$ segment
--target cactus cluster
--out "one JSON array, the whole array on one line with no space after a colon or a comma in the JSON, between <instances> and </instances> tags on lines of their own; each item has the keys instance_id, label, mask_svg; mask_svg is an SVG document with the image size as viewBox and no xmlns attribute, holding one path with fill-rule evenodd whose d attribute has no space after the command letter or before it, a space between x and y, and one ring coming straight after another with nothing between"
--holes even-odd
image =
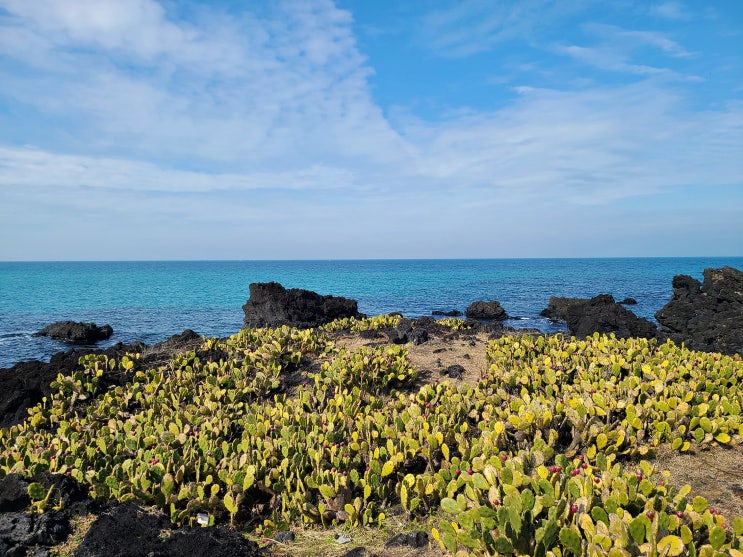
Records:
<instances>
[{"instance_id":1,"label":"cactus cluster","mask_svg":"<svg viewBox=\"0 0 743 557\"><path fill-rule=\"evenodd\" d=\"M740 358L692 352L669 343L594 335L582 342L557 336L502 338L488 344L488 368L475 385L447 381L418 386L404 346L382 346L352 350L336 348L326 331L390 326L390 315L368 320L344 320L322 329L246 329L225 340L205 339L201 349L174 356L168 364L156 369L140 369L137 354L115 361L104 356L81 357L79 370L55 380L56 394L30 410L26 422L0 431L0 475L16 472L30 477L43 470L73 476L99 498L137 499L164 509L176 523L196 523L197 515L209 515L209 523L230 521L237 528L266 530L297 521L322 524L379 525L391 509L401 509L412 517L434 517L433 537L447 552L466 550L474 554L553 555L743 555L743 518L728 520L687 488L672 488L649 461L658 442L667 442L682 452L697 444L742 444L743 364ZM99 380L105 373L131 373L131 382L102 391ZM48 503L48 494L34 484L31 497L40 512ZM288 372L302 372L307 380L289 389L281 382Z\"/></svg>"}]
</instances>

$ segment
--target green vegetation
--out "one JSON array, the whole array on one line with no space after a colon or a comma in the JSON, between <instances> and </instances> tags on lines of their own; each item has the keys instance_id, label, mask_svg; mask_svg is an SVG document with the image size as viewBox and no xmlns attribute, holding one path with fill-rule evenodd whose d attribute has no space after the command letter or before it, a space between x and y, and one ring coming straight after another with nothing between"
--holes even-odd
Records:
<instances>
[{"instance_id":1,"label":"green vegetation","mask_svg":"<svg viewBox=\"0 0 743 557\"><path fill-rule=\"evenodd\" d=\"M676 489L647 460L661 441L683 452L698 444L743 444L743 363L740 358L692 352L669 343L598 336L580 342L559 336L505 337L488 345L488 369L474 386L446 381L418 386L404 346L384 346L350 351L336 348L326 331L391 326L395 318L383 316L369 320L345 320L319 330L302 331L289 328L244 330L226 340L206 339L200 350L174 356L166 367L135 371L131 382L102 393L98 385L103 374L136 370L137 354L115 361L102 356L83 357L78 372L55 380L56 394L33 409L25 423L0 431L0 475L15 472L30 476L42 471L69 474L88 486L93 497L137 499L165 510L175 523L196 523L196 513L208 513L210 524L229 521L234 527L265 535L290 523L381 525L390 509L401 509L413 520L433 519L432 537L447 551L466 550L478 555L710 555L743 555L743 517L730 521L685 487ZM49 495L35 483L28 488L38 512L45 509ZM305 369L307 380L288 391L282 387L282 377Z\"/></svg>"}]
</instances>

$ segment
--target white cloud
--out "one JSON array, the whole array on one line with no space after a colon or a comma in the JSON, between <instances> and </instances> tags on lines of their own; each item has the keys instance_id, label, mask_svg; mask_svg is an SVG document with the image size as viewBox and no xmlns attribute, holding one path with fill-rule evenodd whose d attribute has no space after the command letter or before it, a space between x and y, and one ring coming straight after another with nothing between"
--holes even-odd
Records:
<instances>
[{"instance_id":1,"label":"white cloud","mask_svg":"<svg viewBox=\"0 0 743 557\"><path fill-rule=\"evenodd\" d=\"M357 48L350 15L329 2L299 0L271 5L260 18L249 14L230 18L207 7L188 23L152 1L113 2L0 0L9 14L0 15L0 99L9 99L28 120L4 118L0 138L0 237L45 230L57 231L66 243L93 222L123 245L130 234L134 259L138 243L153 237L169 257L189 257L178 241L207 242L201 237L249 239L257 244L268 233L273 243L299 246L274 256L354 257L354 241L366 247L363 256L402 256L399 252L384 251L391 237L415 246L417 256L436 256L436 243L453 244L451 229L437 227L442 218L457 218L479 242L468 255L477 257L501 222L516 226L520 220L558 222L554 214L578 216L585 208L606 210L623 201L696 183L701 188L740 183L743 172L739 155L743 139L743 105L731 102L707 113L690 109L678 75L660 63L648 64L638 53L648 50L665 60L680 61L692 55L669 35L610 26L585 26L597 44L557 46L557 51L592 67L631 74L634 82L599 87L594 80L562 87L518 86L516 99L495 109L460 106L429 121L402 112L389 119L373 99L370 83L374 70ZM462 57L479 44L487 47L563 18L563 4L533 0L528 4L498 4L471 1L429 16L430 32L442 31L437 47ZM22 248L2 241L1 258L23 258ZM225 248L220 257L260 256L253 252L238 253ZM53 253L39 236L34 248ZM542 14L532 21L524 11L528 7Z\"/></svg>"},{"instance_id":2,"label":"white cloud","mask_svg":"<svg viewBox=\"0 0 743 557\"><path fill-rule=\"evenodd\" d=\"M68 147L147 158L158 152L160 157L179 158L253 168L268 160L301 167L332 152L337 156L364 159L370 164L385 164L406 149L372 100L367 83L370 71L356 48L350 25L350 16L327 2L293 2L280 5L279 13L260 21L248 17L229 21L214 13L205 14L199 30L187 23L170 21L161 7L150 0L94 3L94 9L87 0L43 3L10 2L5 7L17 17L0 19L0 36L11 37L0 41L0 52L29 64L42 63L53 71L54 87L37 85L47 77L21 72L0 72L6 93L19 103L56 117L74 115L78 122L77 137L67 137ZM18 46L28 35L36 39L29 56ZM81 43L92 48L79 50Z\"/></svg>"},{"instance_id":3,"label":"white cloud","mask_svg":"<svg viewBox=\"0 0 743 557\"><path fill-rule=\"evenodd\" d=\"M552 0L517 0L494 2L483 0L465 0L454 3L454 6L431 11L421 21L419 32L419 40L438 55L444 57L459 58L490 50L497 44L512 40L524 41L528 43L539 39L539 34L543 29L558 26L561 21L573 14L581 12L590 2L583 0L576 0L569 2L556 2Z\"/></svg>"},{"instance_id":4,"label":"white cloud","mask_svg":"<svg viewBox=\"0 0 743 557\"><path fill-rule=\"evenodd\" d=\"M690 17L685 7L679 2L668 1L653 5L648 9L648 13L655 16L671 20L684 20Z\"/></svg>"},{"instance_id":5,"label":"white cloud","mask_svg":"<svg viewBox=\"0 0 743 557\"><path fill-rule=\"evenodd\" d=\"M274 170L270 172L243 173L239 174L185 171L169 168L162 168L150 163L133 160L57 154L30 148L10 148L0 146L0 189L21 188L27 191L37 187L46 188L51 187L59 191L69 188L86 188L140 192L200 193L222 190L232 190L245 191L261 189L298 190L323 190L336 189L354 184L353 171L317 164L291 171Z\"/></svg>"},{"instance_id":6,"label":"white cloud","mask_svg":"<svg viewBox=\"0 0 743 557\"><path fill-rule=\"evenodd\" d=\"M682 74L667 67L640 62L645 59L643 49L649 48L672 58L688 58L694 56L681 45L659 32L626 30L615 26L600 24L588 24L583 27L590 34L599 38L598 42L595 46L559 45L553 48L555 52L569 56L574 59L590 66L604 70L646 76L660 76L688 80L700 80L697 76Z\"/></svg>"}]
</instances>

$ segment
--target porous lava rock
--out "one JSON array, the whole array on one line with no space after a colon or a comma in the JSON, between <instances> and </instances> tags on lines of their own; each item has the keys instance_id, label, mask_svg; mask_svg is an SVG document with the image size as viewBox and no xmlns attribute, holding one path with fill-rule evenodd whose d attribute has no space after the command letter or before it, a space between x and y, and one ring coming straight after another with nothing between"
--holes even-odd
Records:
<instances>
[{"instance_id":1,"label":"porous lava rock","mask_svg":"<svg viewBox=\"0 0 743 557\"><path fill-rule=\"evenodd\" d=\"M703 271L704 280L702 283L687 275L676 275L673 280L673 292L671 300L655 314L659 327L659 335L663 338L669 338L678 344L684 343L689 349L743 355L743 272L728 266L717 269L709 268Z\"/></svg>"},{"instance_id":2,"label":"porous lava rock","mask_svg":"<svg viewBox=\"0 0 743 557\"><path fill-rule=\"evenodd\" d=\"M453 317L458 317L463 315L461 311L454 309L455 310L450 310L446 311L442 310L436 310L432 311L432 315L434 316Z\"/></svg>"},{"instance_id":3,"label":"porous lava rock","mask_svg":"<svg viewBox=\"0 0 743 557\"><path fill-rule=\"evenodd\" d=\"M540 312L540 315L554 321L564 321L566 318L566 312L568 307L573 304L586 301L586 299L553 296L550 299L546 308Z\"/></svg>"},{"instance_id":4,"label":"porous lava rock","mask_svg":"<svg viewBox=\"0 0 743 557\"><path fill-rule=\"evenodd\" d=\"M36 336L46 336L58 341L75 345L92 345L99 341L109 339L113 333L112 327L108 324L101 326L88 322L88 323L69 321L60 321L48 325L33 335Z\"/></svg>"},{"instance_id":5,"label":"porous lava rock","mask_svg":"<svg viewBox=\"0 0 743 557\"><path fill-rule=\"evenodd\" d=\"M40 473L32 479L26 479L17 474L9 474L0 480L0 539L0 555L9 557L35 555L48 555L47 549L64 541L71 533L70 517L74 514L86 514L97 511L100 507L99 503L89 498L88 493L74 478L56 474ZM29 512L31 502L26 491L31 481L40 483L45 492L50 492L48 506L43 514Z\"/></svg>"},{"instance_id":6,"label":"porous lava rock","mask_svg":"<svg viewBox=\"0 0 743 557\"><path fill-rule=\"evenodd\" d=\"M639 317L614 300L613 296L606 294L602 294L587 300L579 300L566 306L564 310L565 320L569 333L579 338L584 338L596 332L603 334L613 333L619 338L637 337L642 338L654 338L657 333L656 326L647 319Z\"/></svg>"},{"instance_id":7,"label":"porous lava rock","mask_svg":"<svg viewBox=\"0 0 743 557\"><path fill-rule=\"evenodd\" d=\"M428 341L429 335L424 322L419 326L413 320L402 318L396 327L388 331L388 336L391 343L398 344L405 344L411 341L414 345L418 345Z\"/></svg>"},{"instance_id":8,"label":"porous lava rock","mask_svg":"<svg viewBox=\"0 0 743 557\"><path fill-rule=\"evenodd\" d=\"M129 501L114 507L109 511L101 514L92 525L82 542L73 553L73 557L137 557L149 555L160 557L251 557L259 555L259 549L256 543L245 539L239 533L223 527L202 528L198 527L182 527L177 529L163 513L149 509L134 501Z\"/></svg>"},{"instance_id":9,"label":"porous lava rock","mask_svg":"<svg viewBox=\"0 0 743 557\"><path fill-rule=\"evenodd\" d=\"M300 328L313 328L340 318L354 317L359 318L365 317L358 312L358 306L357 301L342 297L322 295L312 291L301 289L287 289L277 282L253 283L249 285L250 296L246 303L242 308L245 314L244 323L245 328L266 327L276 327L284 325Z\"/></svg>"},{"instance_id":10,"label":"porous lava rock","mask_svg":"<svg viewBox=\"0 0 743 557\"><path fill-rule=\"evenodd\" d=\"M498 301L475 301L468 306L465 312L466 318L481 320L504 320L509 318L506 312Z\"/></svg>"},{"instance_id":11,"label":"porous lava rock","mask_svg":"<svg viewBox=\"0 0 743 557\"><path fill-rule=\"evenodd\" d=\"M398 534L389 539L385 544L386 547L404 547L406 546L416 548L423 548L428 546L429 541L428 534L425 532L420 530L416 530L406 534L404 533Z\"/></svg>"},{"instance_id":12,"label":"porous lava rock","mask_svg":"<svg viewBox=\"0 0 743 557\"><path fill-rule=\"evenodd\" d=\"M14 512L23 510L30 505L31 501L27 491L28 484L20 474L11 473L0 479L0 512Z\"/></svg>"}]
</instances>

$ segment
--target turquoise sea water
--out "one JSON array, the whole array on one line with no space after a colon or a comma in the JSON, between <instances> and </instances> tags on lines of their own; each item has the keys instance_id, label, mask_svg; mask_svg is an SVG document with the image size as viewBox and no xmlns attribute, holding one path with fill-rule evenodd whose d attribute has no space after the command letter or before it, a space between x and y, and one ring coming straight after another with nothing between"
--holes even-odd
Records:
<instances>
[{"instance_id":1,"label":"turquoise sea water","mask_svg":"<svg viewBox=\"0 0 743 557\"><path fill-rule=\"evenodd\" d=\"M590 297L600 293L610 293L618 300L631 296L639 302L629 309L648 319L671 298L673 275L687 274L701 280L704 268L727 266L743 269L743 257L719 258L523 259L489 260L248 261L148 262L57 262L0 263L0 368L24 359L48 359L54 353L67 347L47 339L30 336L47 324L60 320L91 321L101 324L109 323L114 328L114 337L99 346L138 340L152 344L190 327L204 336L227 336L240 329L243 317L241 307L249 296L248 285L252 282L278 281L288 288L296 287L357 299L360 312L372 315L398 311L409 317L428 315L434 310L463 310L475 300L498 300L513 319L507 322L510 326L539 329L549 333L563 328L539 316L551 296Z\"/></svg>"}]
</instances>

